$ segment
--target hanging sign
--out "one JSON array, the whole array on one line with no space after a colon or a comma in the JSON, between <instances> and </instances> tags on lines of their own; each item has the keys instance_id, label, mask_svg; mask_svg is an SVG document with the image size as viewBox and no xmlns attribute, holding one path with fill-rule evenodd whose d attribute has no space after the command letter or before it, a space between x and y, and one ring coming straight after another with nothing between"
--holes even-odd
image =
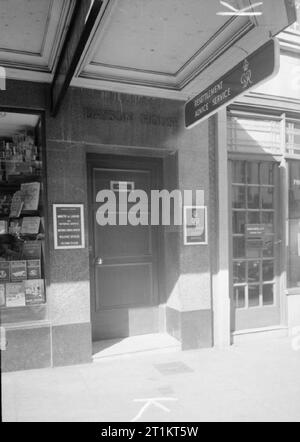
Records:
<instances>
[{"instance_id":1,"label":"hanging sign","mask_svg":"<svg viewBox=\"0 0 300 442\"><path fill-rule=\"evenodd\" d=\"M56 204L53 206L54 228L54 243L55 249L80 249L85 248L84 216L84 208L82 204Z\"/></svg>"},{"instance_id":2,"label":"hanging sign","mask_svg":"<svg viewBox=\"0 0 300 442\"><path fill-rule=\"evenodd\" d=\"M234 101L239 96L250 91L253 87L257 87L260 83L270 78L278 73L280 64L280 52L278 40L272 39L265 44L224 75L218 79L205 90L188 102L185 107L185 124L186 128L190 128L214 114L222 107L227 106Z\"/></svg>"}]
</instances>

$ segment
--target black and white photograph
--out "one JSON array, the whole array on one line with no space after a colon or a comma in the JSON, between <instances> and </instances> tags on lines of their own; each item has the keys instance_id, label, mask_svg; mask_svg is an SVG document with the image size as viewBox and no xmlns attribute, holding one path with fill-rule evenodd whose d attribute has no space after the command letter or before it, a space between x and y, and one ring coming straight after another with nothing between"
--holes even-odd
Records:
<instances>
[{"instance_id":1,"label":"black and white photograph","mask_svg":"<svg viewBox=\"0 0 300 442\"><path fill-rule=\"evenodd\" d=\"M1 424L30 423L71 423L69 438L78 435L75 424L88 423L85 440L128 440L154 438L204 438L202 423L300 423L300 0L0 0L0 284ZM31 440L44 434L30 430ZM47 435L53 440L61 434L53 431ZM9 438L18 437L10 425Z\"/></svg>"}]
</instances>

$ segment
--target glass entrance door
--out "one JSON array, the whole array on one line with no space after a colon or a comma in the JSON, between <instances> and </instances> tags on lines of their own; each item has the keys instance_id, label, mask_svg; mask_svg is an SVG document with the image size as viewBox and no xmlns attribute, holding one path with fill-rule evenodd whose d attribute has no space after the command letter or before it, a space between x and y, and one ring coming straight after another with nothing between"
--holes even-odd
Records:
<instances>
[{"instance_id":1,"label":"glass entrance door","mask_svg":"<svg viewBox=\"0 0 300 442\"><path fill-rule=\"evenodd\" d=\"M233 331L280 325L280 292L279 288L280 272L280 256L281 242L279 236L279 224L278 220L279 212L279 169L277 164L272 162L244 161L231 161L231 180L232 228L232 291L234 318L233 323Z\"/></svg>"}]
</instances>

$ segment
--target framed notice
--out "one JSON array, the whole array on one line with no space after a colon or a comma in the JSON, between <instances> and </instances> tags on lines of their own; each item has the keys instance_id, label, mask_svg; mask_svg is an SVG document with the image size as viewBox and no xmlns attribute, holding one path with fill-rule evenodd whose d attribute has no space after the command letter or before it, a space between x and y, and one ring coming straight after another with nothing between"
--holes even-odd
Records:
<instances>
[{"instance_id":1,"label":"framed notice","mask_svg":"<svg viewBox=\"0 0 300 442\"><path fill-rule=\"evenodd\" d=\"M207 224L207 207L203 206L184 206L184 245L208 245Z\"/></svg>"},{"instance_id":2,"label":"framed notice","mask_svg":"<svg viewBox=\"0 0 300 442\"><path fill-rule=\"evenodd\" d=\"M81 204L53 204L54 232L54 246L56 250L71 249L81 249L85 248L84 214L84 206Z\"/></svg>"}]
</instances>

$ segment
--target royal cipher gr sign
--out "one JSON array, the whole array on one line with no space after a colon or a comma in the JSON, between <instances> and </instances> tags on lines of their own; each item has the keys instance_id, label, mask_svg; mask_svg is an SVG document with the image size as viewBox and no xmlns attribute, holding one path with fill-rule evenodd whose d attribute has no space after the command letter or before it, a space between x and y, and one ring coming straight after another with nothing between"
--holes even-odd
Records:
<instances>
[{"instance_id":1,"label":"royal cipher gr sign","mask_svg":"<svg viewBox=\"0 0 300 442\"><path fill-rule=\"evenodd\" d=\"M280 53L279 44L276 39L272 39L257 50L248 56L236 66L216 81L209 87L187 103L185 107L185 124L186 128L190 128L217 112L223 106L227 106L235 100L240 95L256 87L262 82L277 74L280 66Z\"/></svg>"}]
</instances>

